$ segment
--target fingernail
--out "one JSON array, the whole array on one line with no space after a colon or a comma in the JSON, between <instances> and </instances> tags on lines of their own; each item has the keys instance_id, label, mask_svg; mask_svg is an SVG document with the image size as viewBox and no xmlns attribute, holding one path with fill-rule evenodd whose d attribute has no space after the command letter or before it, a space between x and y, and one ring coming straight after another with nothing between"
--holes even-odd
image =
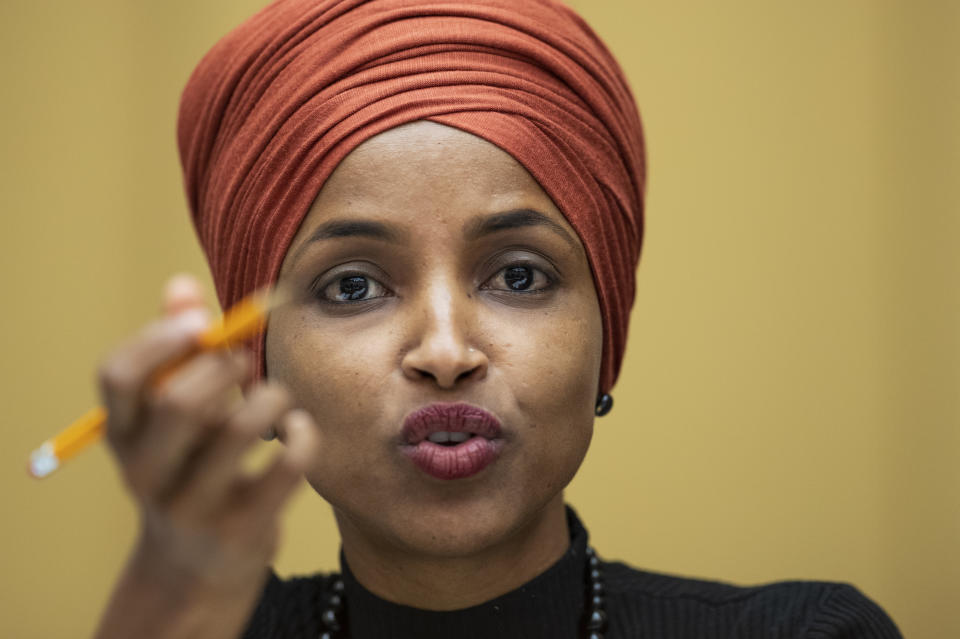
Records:
<instances>
[{"instance_id":1,"label":"fingernail","mask_svg":"<svg viewBox=\"0 0 960 639\"><path fill-rule=\"evenodd\" d=\"M191 308L180 313L175 316L172 321L177 329L191 334L203 332L209 326L210 322L210 312L205 308Z\"/></svg>"},{"instance_id":2,"label":"fingernail","mask_svg":"<svg viewBox=\"0 0 960 639\"><path fill-rule=\"evenodd\" d=\"M164 291L164 295L166 299L192 298L203 295L199 285L194 276L184 273L172 276L167 282Z\"/></svg>"}]
</instances>

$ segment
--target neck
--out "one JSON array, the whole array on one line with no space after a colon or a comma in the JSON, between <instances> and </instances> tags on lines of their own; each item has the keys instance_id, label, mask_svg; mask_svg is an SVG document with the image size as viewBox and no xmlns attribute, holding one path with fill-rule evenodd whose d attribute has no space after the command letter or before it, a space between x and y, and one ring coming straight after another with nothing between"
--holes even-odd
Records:
<instances>
[{"instance_id":1,"label":"neck","mask_svg":"<svg viewBox=\"0 0 960 639\"><path fill-rule=\"evenodd\" d=\"M492 545L461 556L437 556L376 542L338 513L337 519L343 541L343 552L350 569L357 581L374 594L388 601L425 610L456 610L478 605L518 588L546 570L563 556L570 544L562 493L553 500L529 522L507 537Z\"/></svg>"}]
</instances>

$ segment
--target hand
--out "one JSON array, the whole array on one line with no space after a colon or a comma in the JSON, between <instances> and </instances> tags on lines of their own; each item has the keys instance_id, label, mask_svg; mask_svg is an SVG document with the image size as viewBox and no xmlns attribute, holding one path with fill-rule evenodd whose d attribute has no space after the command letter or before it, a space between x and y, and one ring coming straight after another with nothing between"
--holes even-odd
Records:
<instances>
[{"instance_id":1,"label":"hand","mask_svg":"<svg viewBox=\"0 0 960 639\"><path fill-rule=\"evenodd\" d=\"M141 514L141 533L124 581L149 584L151 591L190 606L190 601L248 601L244 608L233 613L240 630L258 595L278 541L278 516L319 447L318 429L307 412L293 409L289 393L276 383L257 384L243 400L236 395L236 385L248 379L251 364L247 353L209 352L198 355L155 386L150 377L165 365L190 350L196 336L205 328L209 319L198 283L186 276L178 276L168 283L163 304L166 317L152 323L105 359L99 370L100 390L108 413L107 438ZM286 445L264 472L249 477L241 468L242 457L262 433L275 426ZM119 588L104 620L124 612L115 600L122 595ZM98 636L121 636L110 632Z\"/></svg>"}]
</instances>

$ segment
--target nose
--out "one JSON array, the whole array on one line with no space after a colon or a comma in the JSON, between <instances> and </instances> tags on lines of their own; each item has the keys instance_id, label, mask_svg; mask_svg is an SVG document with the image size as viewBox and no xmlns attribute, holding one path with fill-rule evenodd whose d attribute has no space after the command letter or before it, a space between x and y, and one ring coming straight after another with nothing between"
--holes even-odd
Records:
<instances>
[{"instance_id":1,"label":"nose","mask_svg":"<svg viewBox=\"0 0 960 639\"><path fill-rule=\"evenodd\" d=\"M479 380L486 376L489 362L486 354L471 343L475 322L475 316L470 297L453 286L442 286L434 283L426 294L420 296L411 310L413 318L410 328L409 347L402 356L401 365L404 376L413 381L431 380L440 389L453 389L469 380Z\"/></svg>"}]
</instances>

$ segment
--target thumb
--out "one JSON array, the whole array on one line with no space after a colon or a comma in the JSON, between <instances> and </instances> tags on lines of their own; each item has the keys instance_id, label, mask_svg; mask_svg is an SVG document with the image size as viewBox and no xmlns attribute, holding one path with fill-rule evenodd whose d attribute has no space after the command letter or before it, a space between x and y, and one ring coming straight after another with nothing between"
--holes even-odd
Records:
<instances>
[{"instance_id":1,"label":"thumb","mask_svg":"<svg viewBox=\"0 0 960 639\"><path fill-rule=\"evenodd\" d=\"M182 273L173 276L166 282L163 293L162 312L164 316L178 315L184 311L197 308L206 310L206 303L204 299L202 286L191 274Z\"/></svg>"}]
</instances>

